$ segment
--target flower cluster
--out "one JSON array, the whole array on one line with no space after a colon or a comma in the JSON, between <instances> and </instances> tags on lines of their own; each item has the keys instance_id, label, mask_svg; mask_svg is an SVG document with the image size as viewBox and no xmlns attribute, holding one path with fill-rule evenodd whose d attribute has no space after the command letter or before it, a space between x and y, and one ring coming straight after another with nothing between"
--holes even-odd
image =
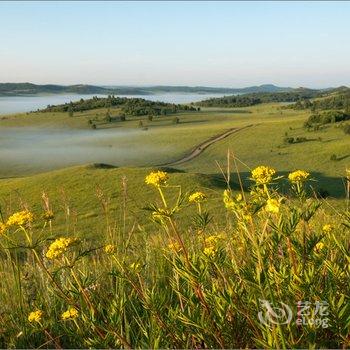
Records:
<instances>
[{"instance_id":1,"label":"flower cluster","mask_svg":"<svg viewBox=\"0 0 350 350\"><path fill-rule=\"evenodd\" d=\"M29 223L33 222L34 218L33 214L29 211L27 210L23 210L25 211L22 211L15 213L9 217L7 221L6 226L10 227L11 226L23 226Z\"/></svg>"},{"instance_id":2,"label":"flower cluster","mask_svg":"<svg viewBox=\"0 0 350 350\"><path fill-rule=\"evenodd\" d=\"M77 241L76 240L75 238L66 238L62 237L57 239L49 246L48 252L47 250L46 255L47 259L54 259L58 257L64 253L67 249L67 248Z\"/></svg>"},{"instance_id":3,"label":"flower cluster","mask_svg":"<svg viewBox=\"0 0 350 350\"><path fill-rule=\"evenodd\" d=\"M242 194L239 193L234 199L232 196L232 192L229 190L224 190L223 197L223 201L226 208L226 209L230 210L234 210L235 209L240 208L246 204L243 202L243 198Z\"/></svg>"},{"instance_id":4,"label":"flower cluster","mask_svg":"<svg viewBox=\"0 0 350 350\"><path fill-rule=\"evenodd\" d=\"M315 248L316 252L320 252L325 246L326 245L322 242L318 242L315 246Z\"/></svg>"},{"instance_id":5,"label":"flower cluster","mask_svg":"<svg viewBox=\"0 0 350 350\"><path fill-rule=\"evenodd\" d=\"M200 203L206 200L207 198L207 196L202 192L201 192L197 191L199 192L194 192L194 193L190 195L188 199L190 203Z\"/></svg>"},{"instance_id":6,"label":"flower cluster","mask_svg":"<svg viewBox=\"0 0 350 350\"><path fill-rule=\"evenodd\" d=\"M305 182L308 178L310 175L309 173L303 170L298 170L289 174L288 177L289 181L293 183L300 182Z\"/></svg>"},{"instance_id":7,"label":"flower cluster","mask_svg":"<svg viewBox=\"0 0 350 350\"><path fill-rule=\"evenodd\" d=\"M334 226L330 224L326 224L322 227L322 231L326 234L329 234L334 230Z\"/></svg>"},{"instance_id":8,"label":"flower cluster","mask_svg":"<svg viewBox=\"0 0 350 350\"><path fill-rule=\"evenodd\" d=\"M214 235L208 236L205 240L205 246L203 251L204 255L209 256L207 257L212 257L216 254L217 250L217 244L219 240L223 238L223 236L219 234L220 235Z\"/></svg>"},{"instance_id":9,"label":"flower cluster","mask_svg":"<svg viewBox=\"0 0 350 350\"><path fill-rule=\"evenodd\" d=\"M105 253L109 254L113 254L115 252L116 248L116 246L111 244L107 244L104 248Z\"/></svg>"},{"instance_id":10,"label":"flower cluster","mask_svg":"<svg viewBox=\"0 0 350 350\"><path fill-rule=\"evenodd\" d=\"M181 245L176 241L174 241L170 243L167 247L170 252L177 252L181 251Z\"/></svg>"},{"instance_id":11,"label":"flower cluster","mask_svg":"<svg viewBox=\"0 0 350 350\"><path fill-rule=\"evenodd\" d=\"M246 202L243 197L241 193L237 194L236 197L232 197L232 192L229 190L225 190L223 194L223 199L226 209L227 209L233 212L241 218L243 222L249 222L251 219L252 209L253 209L252 205Z\"/></svg>"},{"instance_id":12,"label":"flower cluster","mask_svg":"<svg viewBox=\"0 0 350 350\"><path fill-rule=\"evenodd\" d=\"M269 199L268 199L265 206L265 210L268 212L277 214L279 213L280 205L279 201L276 199L271 198Z\"/></svg>"},{"instance_id":13,"label":"flower cluster","mask_svg":"<svg viewBox=\"0 0 350 350\"><path fill-rule=\"evenodd\" d=\"M259 166L253 170L252 173L252 179L259 185L265 185L269 183L273 180L273 176L274 176L276 172L274 169L267 166Z\"/></svg>"},{"instance_id":14,"label":"flower cluster","mask_svg":"<svg viewBox=\"0 0 350 350\"><path fill-rule=\"evenodd\" d=\"M158 187L162 185L165 185L167 180L169 178L167 173L162 171L154 171L156 172L151 172L150 174L146 176L145 181L146 184L151 185Z\"/></svg>"},{"instance_id":15,"label":"flower cluster","mask_svg":"<svg viewBox=\"0 0 350 350\"><path fill-rule=\"evenodd\" d=\"M4 234L6 230L7 227L6 226L4 223L0 222L0 235Z\"/></svg>"},{"instance_id":16,"label":"flower cluster","mask_svg":"<svg viewBox=\"0 0 350 350\"><path fill-rule=\"evenodd\" d=\"M40 322L42 318L43 312L40 310L35 310L37 311L30 312L30 314L28 316L28 321L31 323L36 322Z\"/></svg>"},{"instance_id":17,"label":"flower cluster","mask_svg":"<svg viewBox=\"0 0 350 350\"><path fill-rule=\"evenodd\" d=\"M62 313L61 318L62 320L66 320L73 319L77 317L78 317L78 310L76 308L72 307L71 306L68 310Z\"/></svg>"}]
</instances>

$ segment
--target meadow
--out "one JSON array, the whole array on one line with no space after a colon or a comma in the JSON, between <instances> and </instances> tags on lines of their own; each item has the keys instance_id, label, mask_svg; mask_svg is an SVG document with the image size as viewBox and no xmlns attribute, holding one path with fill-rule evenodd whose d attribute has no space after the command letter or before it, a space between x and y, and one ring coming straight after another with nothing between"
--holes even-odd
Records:
<instances>
[{"instance_id":1,"label":"meadow","mask_svg":"<svg viewBox=\"0 0 350 350\"><path fill-rule=\"evenodd\" d=\"M105 122L106 109L75 113L72 118L66 113L35 113L11 115L0 118L1 151L0 190L1 215L0 242L2 263L0 270L0 347L9 348L284 348L348 348L349 344L350 311L349 306L349 185L349 136L335 125L328 125L315 131L308 131L302 126L311 112L303 110L283 109L281 104L263 104L258 106L242 108L203 108L199 111L176 114L180 122L174 123L174 115L154 117L152 121L145 117L133 117L123 121ZM247 127L213 144L191 161L171 166L201 143L232 128ZM277 322L286 312L282 305L289 306L295 317L290 323ZM312 322L320 316L320 305L327 308L321 316L327 320L327 327ZM311 304L308 315L300 314L299 303ZM287 137L302 137L304 142L289 144L283 141ZM32 136L14 138L20 128ZM268 304L273 308L258 316ZM64 146L64 151L55 150L55 144ZM94 120L97 129L92 129L89 120ZM111 115L117 114L119 109L109 109ZM89 149L89 155L76 149ZM305 320L305 324L298 324L297 319Z\"/></svg>"}]
</instances>

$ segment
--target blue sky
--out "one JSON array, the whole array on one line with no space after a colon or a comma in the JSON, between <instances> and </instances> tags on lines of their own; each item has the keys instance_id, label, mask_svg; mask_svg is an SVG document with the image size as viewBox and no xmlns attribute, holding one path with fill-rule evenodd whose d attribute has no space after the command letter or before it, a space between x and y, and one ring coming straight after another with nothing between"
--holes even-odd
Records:
<instances>
[{"instance_id":1,"label":"blue sky","mask_svg":"<svg viewBox=\"0 0 350 350\"><path fill-rule=\"evenodd\" d=\"M289 86L322 87L340 85L350 85L350 2L147 2L0 2L0 82L12 82L59 83L64 84L79 83L129 85L151 85L155 84L225 86L239 87L267 83Z\"/></svg>"}]
</instances>

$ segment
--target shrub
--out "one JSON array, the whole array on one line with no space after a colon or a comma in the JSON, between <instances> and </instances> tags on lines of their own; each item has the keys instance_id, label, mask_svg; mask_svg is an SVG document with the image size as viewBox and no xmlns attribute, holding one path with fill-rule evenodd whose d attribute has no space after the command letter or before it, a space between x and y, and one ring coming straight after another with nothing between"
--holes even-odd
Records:
<instances>
[{"instance_id":1,"label":"shrub","mask_svg":"<svg viewBox=\"0 0 350 350\"><path fill-rule=\"evenodd\" d=\"M283 139L284 143L286 143L290 144L294 143L294 137L286 137Z\"/></svg>"},{"instance_id":2,"label":"shrub","mask_svg":"<svg viewBox=\"0 0 350 350\"><path fill-rule=\"evenodd\" d=\"M295 139L295 143L297 143L306 142L307 140L307 138L305 137L298 137Z\"/></svg>"},{"instance_id":3,"label":"shrub","mask_svg":"<svg viewBox=\"0 0 350 350\"><path fill-rule=\"evenodd\" d=\"M306 123L303 124L306 126L310 126L316 124L324 125L327 124L332 123L336 123L350 119L350 115L340 111L327 111L325 112L312 114L308 119Z\"/></svg>"}]
</instances>

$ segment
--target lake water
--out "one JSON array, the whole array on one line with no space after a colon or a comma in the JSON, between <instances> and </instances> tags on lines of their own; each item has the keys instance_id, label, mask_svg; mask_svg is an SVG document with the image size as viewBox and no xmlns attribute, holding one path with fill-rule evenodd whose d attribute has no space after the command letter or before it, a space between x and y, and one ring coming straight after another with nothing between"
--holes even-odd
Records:
<instances>
[{"instance_id":1,"label":"lake water","mask_svg":"<svg viewBox=\"0 0 350 350\"><path fill-rule=\"evenodd\" d=\"M60 95L51 95L29 96L0 97L0 115L33 111L44 108L48 105L53 105L62 104L67 102L80 100L81 98L86 99L96 96L105 97L102 95L88 95L66 94ZM147 95L117 95L121 97L128 97L130 98L135 97L147 99L153 101L157 101L173 103L184 103L197 102L208 98L224 96L224 94L181 94L165 93L167 94Z\"/></svg>"}]
</instances>

